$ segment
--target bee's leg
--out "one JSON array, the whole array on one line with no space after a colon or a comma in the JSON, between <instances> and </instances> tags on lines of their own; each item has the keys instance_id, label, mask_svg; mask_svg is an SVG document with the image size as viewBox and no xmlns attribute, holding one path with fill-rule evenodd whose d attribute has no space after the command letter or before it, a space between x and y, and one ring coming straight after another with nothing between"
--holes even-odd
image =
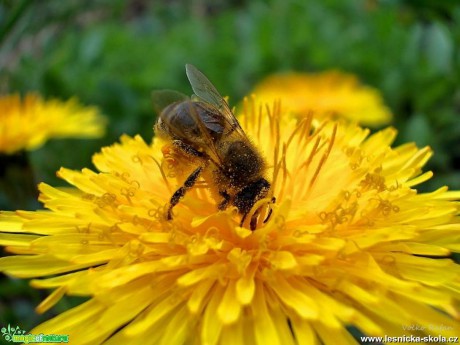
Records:
<instances>
[{"instance_id":1,"label":"bee's leg","mask_svg":"<svg viewBox=\"0 0 460 345\"><path fill-rule=\"evenodd\" d=\"M269 214L268 212L268 214L264 221L265 224L270 218L272 214L273 210L270 206ZM274 204L276 201L276 197L272 197L271 202L271 204Z\"/></svg>"},{"instance_id":2,"label":"bee's leg","mask_svg":"<svg viewBox=\"0 0 460 345\"><path fill-rule=\"evenodd\" d=\"M251 218L250 224L250 228L253 232L257 227L257 218L260 212L258 211L257 210Z\"/></svg>"},{"instance_id":3,"label":"bee's leg","mask_svg":"<svg viewBox=\"0 0 460 345\"><path fill-rule=\"evenodd\" d=\"M244 215L243 213L243 215L240 222L240 227L243 227L243 224L246 218L247 214L246 212Z\"/></svg>"},{"instance_id":4,"label":"bee's leg","mask_svg":"<svg viewBox=\"0 0 460 345\"><path fill-rule=\"evenodd\" d=\"M257 210L253 215L251 218L250 224L250 228L253 232L256 229L257 225L257 218L260 212ZM243 215L240 223L240 227L242 227L247 215L247 213Z\"/></svg>"},{"instance_id":5,"label":"bee's leg","mask_svg":"<svg viewBox=\"0 0 460 345\"><path fill-rule=\"evenodd\" d=\"M260 212L258 211L256 211L251 218L250 225L250 229L254 231L256 229L257 225L257 218ZM273 210L270 208L269 212L267 216L263 222L264 223L268 222L272 214ZM247 213L243 215L241 220L240 225L242 227L247 215ZM276 197L272 197L271 202L271 204L274 204L276 201Z\"/></svg>"},{"instance_id":6,"label":"bee's leg","mask_svg":"<svg viewBox=\"0 0 460 345\"><path fill-rule=\"evenodd\" d=\"M170 220L172 219L172 210L175 205L177 205L180 200L185 194L188 190L192 188L199 176L203 169L203 168L204 167L200 166L190 174L188 178L185 180L184 185L177 190L176 191L172 196L170 200L168 209L167 214L167 219Z\"/></svg>"},{"instance_id":7,"label":"bee's leg","mask_svg":"<svg viewBox=\"0 0 460 345\"><path fill-rule=\"evenodd\" d=\"M231 197L226 191L219 191L219 193L223 198L223 200L219 203L218 208L219 210L223 210L227 208L230 201Z\"/></svg>"}]
</instances>

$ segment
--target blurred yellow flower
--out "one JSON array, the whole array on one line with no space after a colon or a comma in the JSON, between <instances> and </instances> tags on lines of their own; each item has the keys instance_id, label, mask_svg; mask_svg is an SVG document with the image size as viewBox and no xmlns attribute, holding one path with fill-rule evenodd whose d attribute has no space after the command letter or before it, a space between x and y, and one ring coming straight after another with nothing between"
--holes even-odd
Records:
<instances>
[{"instance_id":1,"label":"blurred yellow flower","mask_svg":"<svg viewBox=\"0 0 460 345\"><path fill-rule=\"evenodd\" d=\"M216 212L216 203L206 188L193 188L176 207L174 220L165 221L165 206L180 182L168 177L162 167L162 144L156 140L149 146L139 137L122 136L120 143L104 149L92 159L99 172L62 169L57 174L73 188L57 188L41 183L41 201L48 210L4 212L0 215L0 243L18 256L0 258L0 269L14 277L31 278L33 287L55 290L37 309L40 313L49 309L65 294L91 297L88 301L36 327L31 333L70 334L70 343L79 344L204 344L357 344L347 327L354 326L367 335L433 334L447 336L458 335L460 288L459 266L449 258L451 250L460 250L459 192L449 192L445 187L431 193L419 193L413 188L431 177L431 173L420 173L431 154L430 148L418 149L413 143L391 148L396 132L390 128L372 135L368 131L344 122L325 121L318 126L312 125L311 116L301 119L282 115L279 105L271 109L254 105L250 101L241 120L242 127L264 153L271 168L268 172L277 201L267 223L259 222L255 231L239 226L239 217L233 208ZM409 328L414 325L444 325L419 331Z\"/></svg>"},{"instance_id":2,"label":"blurred yellow flower","mask_svg":"<svg viewBox=\"0 0 460 345\"><path fill-rule=\"evenodd\" d=\"M105 121L103 117L99 115L98 110L94 107L83 107L74 99L64 102L57 100L52 100L46 101L36 94L28 94L22 99L17 95L0 96L0 153L9 154L22 150L32 150L37 148L44 144L48 139L55 138L73 137L86 138L101 137L104 133Z\"/></svg>"},{"instance_id":3,"label":"blurred yellow flower","mask_svg":"<svg viewBox=\"0 0 460 345\"><path fill-rule=\"evenodd\" d=\"M368 126L377 126L387 124L391 121L392 115L389 109L384 105L383 100L378 90L361 84L357 78L353 75L335 71L329 71L317 74L297 73L292 73L273 75L268 77L255 87L253 93L259 98L270 104L276 100L281 99L282 105L289 111L301 115L306 115L313 111L316 118L344 118Z\"/></svg>"}]
</instances>

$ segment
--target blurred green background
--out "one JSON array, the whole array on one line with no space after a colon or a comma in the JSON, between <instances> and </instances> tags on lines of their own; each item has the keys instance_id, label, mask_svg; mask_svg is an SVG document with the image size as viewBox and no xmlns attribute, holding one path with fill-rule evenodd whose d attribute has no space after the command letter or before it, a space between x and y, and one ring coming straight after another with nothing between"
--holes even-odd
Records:
<instances>
[{"instance_id":1,"label":"blurred green background","mask_svg":"<svg viewBox=\"0 0 460 345\"><path fill-rule=\"evenodd\" d=\"M447 184L453 189L460 189L460 4L457 0L389 0L385 1L331 0L212 1L74 0L60 1L2 0L0 4L0 93L37 91L46 97L56 97L65 100L76 95L84 104L98 106L109 119L108 134L101 140L52 140L40 149L31 153L30 158L37 180L56 185L64 184L55 177L55 172L62 166L75 169L92 166L91 155L103 146L115 142L123 132L132 135L139 133L148 141L152 137L155 118L150 99L151 90L167 88L191 94L183 65L193 63L208 76L222 94L229 95L233 104L254 87L256 83L269 74L284 71L320 71L328 69L338 69L356 74L363 82L380 90L387 104L396 116L392 125L399 129L398 143L414 141L421 146L430 145L436 152L426 168L435 172L435 177L420 188L425 192ZM15 323L27 330L49 315L36 317L32 309L45 294L30 291L21 281L1 285L0 324ZM70 302L66 299L58 308L65 309Z\"/></svg>"}]
</instances>

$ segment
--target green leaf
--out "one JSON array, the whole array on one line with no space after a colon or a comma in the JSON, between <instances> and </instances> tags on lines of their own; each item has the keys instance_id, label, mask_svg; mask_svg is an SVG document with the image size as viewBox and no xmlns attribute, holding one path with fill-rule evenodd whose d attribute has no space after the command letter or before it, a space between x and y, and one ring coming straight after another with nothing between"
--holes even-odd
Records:
<instances>
[{"instance_id":1,"label":"green leaf","mask_svg":"<svg viewBox=\"0 0 460 345\"><path fill-rule=\"evenodd\" d=\"M428 123L427 117L422 114L414 114L409 120L403 134L405 141L411 142L415 142L420 147L432 145L433 141L434 134L431 127L429 121Z\"/></svg>"},{"instance_id":2,"label":"green leaf","mask_svg":"<svg viewBox=\"0 0 460 345\"><path fill-rule=\"evenodd\" d=\"M432 67L434 71L440 74L446 74L450 73L452 69L453 51L453 43L450 31L445 26L440 23L435 23L427 29L426 36L426 56L430 66Z\"/></svg>"}]
</instances>

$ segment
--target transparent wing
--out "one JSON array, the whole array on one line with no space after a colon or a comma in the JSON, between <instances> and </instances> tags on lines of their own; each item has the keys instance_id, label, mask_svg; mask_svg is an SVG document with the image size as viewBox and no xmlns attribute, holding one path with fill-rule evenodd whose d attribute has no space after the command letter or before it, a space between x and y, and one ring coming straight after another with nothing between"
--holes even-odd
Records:
<instances>
[{"instance_id":1,"label":"transparent wing","mask_svg":"<svg viewBox=\"0 0 460 345\"><path fill-rule=\"evenodd\" d=\"M216 140L212 136L209 131L210 127L210 121L203 122L203 116L199 115L195 107L193 107L189 102L189 110L188 112L191 117L198 128L200 132L200 137L203 143L202 149L206 153L213 163L219 166L222 164L222 157L218 148L216 145Z\"/></svg>"},{"instance_id":2,"label":"transparent wing","mask_svg":"<svg viewBox=\"0 0 460 345\"><path fill-rule=\"evenodd\" d=\"M192 65L188 64L186 66L186 73L191 85L193 90L197 96L209 103L215 106L219 109L224 108L228 108L227 104L223 98L214 86L205 75Z\"/></svg>"},{"instance_id":3,"label":"transparent wing","mask_svg":"<svg viewBox=\"0 0 460 345\"><path fill-rule=\"evenodd\" d=\"M173 103L172 107L161 113L159 120L156 126L157 130L164 131L172 140L176 140L182 142L184 147L189 147L192 155L196 152L196 156L211 160L214 164L220 166L222 158L216 145L216 140L213 136L218 134L223 131L223 127L218 120L219 114L215 114L214 119L212 113L204 113L203 108L199 108L196 102L189 100L187 101Z\"/></svg>"},{"instance_id":4,"label":"transparent wing","mask_svg":"<svg viewBox=\"0 0 460 345\"><path fill-rule=\"evenodd\" d=\"M162 110L171 104L191 99L189 97L179 92L172 90L154 90L151 95L154 109L159 115Z\"/></svg>"},{"instance_id":5,"label":"transparent wing","mask_svg":"<svg viewBox=\"0 0 460 345\"><path fill-rule=\"evenodd\" d=\"M190 64L186 64L186 73L195 94L201 99L215 107L223 115L225 119L230 125L229 132L237 132L242 136L246 137L238 121L231 111L227 103L207 77L195 67Z\"/></svg>"}]
</instances>

